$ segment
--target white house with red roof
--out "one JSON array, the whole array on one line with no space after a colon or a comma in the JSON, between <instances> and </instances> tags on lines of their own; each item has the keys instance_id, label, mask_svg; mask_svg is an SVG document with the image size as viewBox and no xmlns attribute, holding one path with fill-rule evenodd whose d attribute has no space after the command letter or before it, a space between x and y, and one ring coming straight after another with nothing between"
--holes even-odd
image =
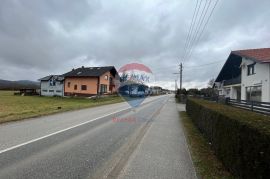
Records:
<instances>
[{"instance_id":1,"label":"white house with red roof","mask_svg":"<svg viewBox=\"0 0 270 179\"><path fill-rule=\"evenodd\" d=\"M263 48L259 49L252 49L244 50L232 51L224 65L215 81L215 86L218 90L220 96L229 97L232 99L266 102L270 102L270 48Z\"/></svg>"}]
</instances>

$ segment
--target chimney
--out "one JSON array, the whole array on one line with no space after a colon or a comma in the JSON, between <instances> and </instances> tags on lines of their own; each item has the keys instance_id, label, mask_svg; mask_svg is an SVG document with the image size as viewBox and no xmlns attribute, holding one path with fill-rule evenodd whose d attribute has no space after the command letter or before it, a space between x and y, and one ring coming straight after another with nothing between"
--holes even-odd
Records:
<instances>
[{"instance_id":1,"label":"chimney","mask_svg":"<svg viewBox=\"0 0 270 179\"><path fill-rule=\"evenodd\" d=\"M81 67L84 68L84 66Z\"/></svg>"}]
</instances>

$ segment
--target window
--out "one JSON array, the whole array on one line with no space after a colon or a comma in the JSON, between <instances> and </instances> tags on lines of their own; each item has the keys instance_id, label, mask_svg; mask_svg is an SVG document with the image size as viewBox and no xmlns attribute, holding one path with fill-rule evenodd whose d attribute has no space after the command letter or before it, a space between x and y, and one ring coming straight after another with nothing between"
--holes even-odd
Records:
<instances>
[{"instance_id":1,"label":"window","mask_svg":"<svg viewBox=\"0 0 270 179\"><path fill-rule=\"evenodd\" d=\"M49 92L54 92L54 90L49 90Z\"/></svg>"},{"instance_id":2,"label":"window","mask_svg":"<svg viewBox=\"0 0 270 179\"><path fill-rule=\"evenodd\" d=\"M77 85L74 85L74 90L77 90Z\"/></svg>"},{"instance_id":3,"label":"window","mask_svg":"<svg viewBox=\"0 0 270 179\"><path fill-rule=\"evenodd\" d=\"M56 90L57 93L61 93L63 91L59 90Z\"/></svg>"},{"instance_id":4,"label":"window","mask_svg":"<svg viewBox=\"0 0 270 179\"><path fill-rule=\"evenodd\" d=\"M71 83L69 81L68 84L68 88L70 88Z\"/></svg>"},{"instance_id":5,"label":"window","mask_svg":"<svg viewBox=\"0 0 270 179\"><path fill-rule=\"evenodd\" d=\"M41 90L44 92L48 92L48 90Z\"/></svg>"},{"instance_id":6,"label":"window","mask_svg":"<svg viewBox=\"0 0 270 179\"><path fill-rule=\"evenodd\" d=\"M246 87L246 97L247 101L254 101L261 102L262 92L262 86L253 86L249 87Z\"/></svg>"},{"instance_id":7,"label":"window","mask_svg":"<svg viewBox=\"0 0 270 179\"><path fill-rule=\"evenodd\" d=\"M49 82L50 86L55 86L56 85L56 81L53 79L52 78Z\"/></svg>"},{"instance_id":8,"label":"window","mask_svg":"<svg viewBox=\"0 0 270 179\"><path fill-rule=\"evenodd\" d=\"M226 89L226 94L225 94L228 98L230 96L230 92L231 90L230 89Z\"/></svg>"},{"instance_id":9,"label":"window","mask_svg":"<svg viewBox=\"0 0 270 179\"><path fill-rule=\"evenodd\" d=\"M255 74L255 63L248 65L247 68L247 74L248 76L251 75Z\"/></svg>"},{"instance_id":10,"label":"window","mask_svg":"<svg viewBox=\"0 0 270 179\"><path fill-rule=\"evenodd\" d=\"M81 85L81 90L87 90L87 85Z\"/></svg>"},{"instance_id":11,"label":"window","mask_svg":"<svg viewBox=\"0 0 270 179\"><path fill-rule=\"evenodd\" d=\"M108 75L105 75L104 79L107 80L108 80Z\"/></svg>"},{"instance_id":12,"label":"window","mask_svg":"<svg viewBox=\"0 0 270 179\"><path fill-rule=\"evenodd\" d=\"M111 77L110 76L109 81L112 85L113 81L113 78Z\"/></svg>"},{"instance_id":13,"label":"window","mask_svg":"<svg viewBox=\"0 0 270 179\"><path fill-rule=\"evenodd\" d=\"M103 93L107 93L107 85L101 84L101 87L100 92Z\"/></svg>"}]
</instances>

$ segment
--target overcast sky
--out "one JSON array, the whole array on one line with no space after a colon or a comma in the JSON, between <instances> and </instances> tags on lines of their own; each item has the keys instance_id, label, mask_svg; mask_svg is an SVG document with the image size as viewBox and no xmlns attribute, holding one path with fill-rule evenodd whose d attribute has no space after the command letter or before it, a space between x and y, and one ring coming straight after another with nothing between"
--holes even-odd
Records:
<instances>
[{"instance_id":1,"label":"overcast sky","mask_svg":"<svg viewBox=\"0 0 270 179\"><path fill-rule=\"evenodd\" d=\"M196 4L196 0L105 0L101 1L96 0L0 0L0 79L13 80L34 80L50 74L61 74L80 66L92 66L113 65L118 69L125 64L133 62L143 63L153 70L157 84L174 90L174 81L178 75L171 74L178 71L178 65L182 57L187 36ZM209 79L216 77L231 50L254 48L270 47L270 9L270 0L220 0L217 5L201 39L194 48L191 58L185 61L183 81L186 88L206 86ZM200 65L215 62L210 65Z\"/></svg>"}]
</instances>

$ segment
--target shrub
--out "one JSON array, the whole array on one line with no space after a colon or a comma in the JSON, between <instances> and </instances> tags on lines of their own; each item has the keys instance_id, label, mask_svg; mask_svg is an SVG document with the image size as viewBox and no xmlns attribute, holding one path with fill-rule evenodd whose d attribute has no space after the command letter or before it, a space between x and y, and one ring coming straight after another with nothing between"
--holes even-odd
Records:
<instances>
[{"instance_id":1,"label":"shrub","mask_svg":"<svg viewBox=\"0 0 270 179\"><path fill-rule=\"evenodd\" d=\"M242 178L269 178L270 174L270 117L244 110L199 99L188 99L186 109L188 114L198 128L212 145L213 150L219 159L223 162L224 166L230 170L234 174Z\"/></svg>"}]
</instances>

